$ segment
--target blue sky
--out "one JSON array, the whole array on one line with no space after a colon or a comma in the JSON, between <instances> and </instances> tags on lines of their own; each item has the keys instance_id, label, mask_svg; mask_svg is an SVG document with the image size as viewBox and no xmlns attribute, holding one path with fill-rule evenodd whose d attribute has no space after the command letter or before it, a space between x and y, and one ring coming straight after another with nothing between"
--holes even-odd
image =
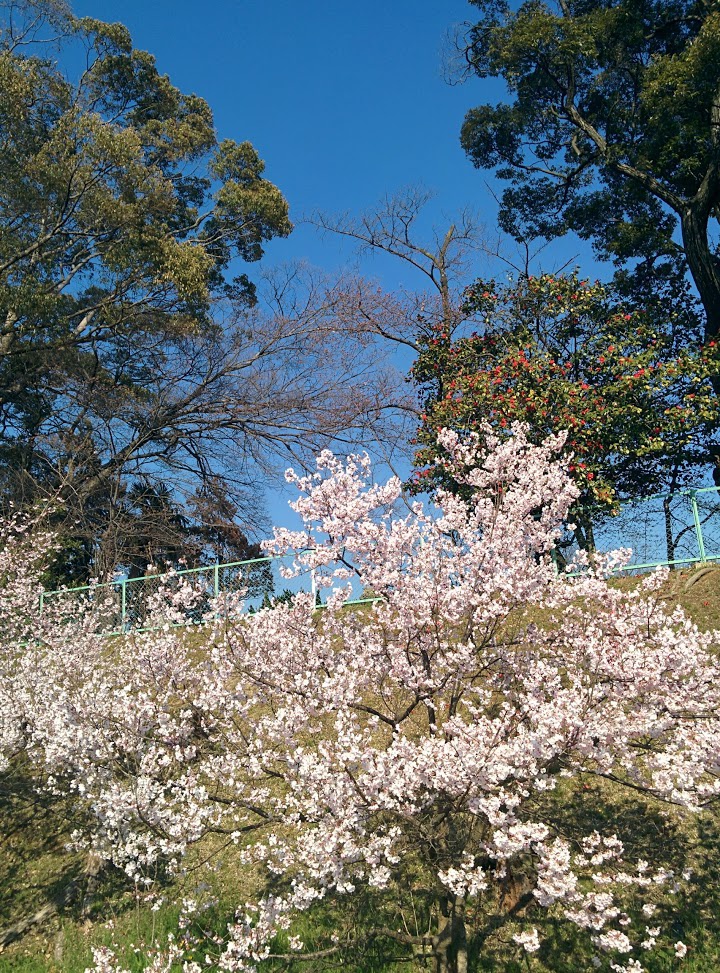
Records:
<instances>
[{"instance_id":1,"label":"blue sky","mask_svg":"<svg viewBox=\"0 0 720 973\"><path fill-rule=\"evenodd\" d=\"M482 92L479 82L451 87L443 81L442 50L448 31L472 18L473 8L464 0L391 0L356 3L309 0L211 0L203 4L182 0L75 0L75 13L126 23L136 44L157 56L158 65L182 90L203 95L214 109L219 138L250 139L267 163L266 175L280 187L288 199L295 219L314 209L357 212L372 206L386 193L418 183L435 192L437 220L470 203L493 220L494 205L484 186L487 176L474 170L460 148L458 134L465 111L478 101L497 96ZM324 266L335 257L337 244L321 242L311 230L300 228L291 240L271 245L269 256L277 260L301 256Z\"/></svg>"},{"instance_id":2,"label":"blue sky","mask_svg":"<svg viewBox=\"0 0 720 973\"><path fill-rule=\"evenodd\" d=\"M474 206L482 222L493 228L496 207L487 187L490 175L473 169L459 146L459 131L466 110L480 102L500 100L504 91L498 83L473 81L453 86L444 81L443 51L457 26L472 19L474 9L464 0L366 0L362 3L315 0L185 0L73 0L74 12L108 21L121 21L130 29L135 45L156 55L158 66L182 91L200 94L213 108L219 137L251 141L266 161L268 178L277 184L288 199L294 221L314 210L358 213L373 206L383 195L417 184L436 193L431 216L442 226L462 207ZM272 242L266 259L276 262L300 258L329 270L350 257L334 239L320 237L312 228L300 225L288 240ZM412 284L401 263L384 260L365 267L387 287ZM269 513L274 522L286 521L284 498L269 493ZM576 253L577 243L560 243L562 260Z\"/></svg>"}]
</instances>

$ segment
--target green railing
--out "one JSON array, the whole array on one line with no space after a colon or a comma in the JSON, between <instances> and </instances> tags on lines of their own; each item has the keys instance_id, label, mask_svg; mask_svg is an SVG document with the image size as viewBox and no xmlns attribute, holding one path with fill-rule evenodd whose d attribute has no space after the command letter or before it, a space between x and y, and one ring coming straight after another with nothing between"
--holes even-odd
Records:
<instances>
[{"instance_id":1,"label":"green railing","mask_svg":"<svg viewBox=\"0 0 720 973\"><path fill-rule=\"evenodd\" d=\"M657 494L625 501L616 516L604 515L592 510L587 511L588 520L592 522L592 542L596 550L607 551L623 547L632 549L633 555L630 563L621 570L628 572L638 572L650 570L660 566L667 566L671 569L720 560L720 490L714 486L679 490L671 494ZM571 543L561 552L568 560L578 544Z\"/></svg>"},{"instance_id":2,"label":"green railing","mask_svg":"<svg viewBox=\"0 0 720 973\"><path fill-rule=\"evenodd\" d=\"M81 603L91 604L104 620L107 632L119 633L142 627L155 596L161 591L168 596L182 584L189 582L193 590L193 602L185 611L186 620L198 622L206 615L212 601L217 600L221 594L244 592L247 610L254 610L286 591L302 590L296 583L282 579L285 587L280 587L279 567L287 558L265 557L247 560L133 577L120 577L113 581L94 585L85 585L44 592L41 597L41 610L54 600L66 605Z\"/></svg>"},{"instance_id":3,"label":"green railing","mask_svg":"<svg viewBox=\"0 0 720 973\"><path fill-rule=\"evenodd\" d=\"M312 572L308 571L289 579L282 575L281 568L292 563L292 556L267 557L133 577L121 577L110 582L57 589L43 592L40 598L41 612L55 601L70 610L79 604L92 607L101 620L104 631L110 634L120 634L144 629L155 596L162 592L163 599L169 599L181 585L189 583L192 590L189 604L181 609L184 623L200 623L222 595L241 594L244 611L252 612L302 591L310 593L317 597ZM360 605L373 603L376 599L357 597L347 604ZM318 597L317 608L324 608Z\"/></svg>"},{"instance_id":4,"label":"green railing","mask_svg":"<svg viewBox=\"0 0 720 973\"><path fill-rule=\"evenodd\" d=\"M107 633L122 633L143 628L153 596L161 590L170 596L174 587L189 581L194 589L194 605L184 611L185 621L200 622L220 595L244 592L244 610L252 611L301 591L316 593L313 578L309 571L292 579L285 578L281 572L282 564L289 565L292 557L266 557L136 577L120 578L112 582L44 592L41 598L41 609L55 598L65 603L90 602L101 616ZM595 549L604 551L625 547L633 548L633 559L622 570L626 572L649 570L659 566L678 568L705 562L720 561L720 488L708 487L682 490L668 495L653 495L624 503L617 517L595 515L592 530ZM576 544L571 543L560 550L563 558L569 559ZM355 605L369 604L376 600L359 597L348 603Z\"/></svg>"}]
</instances>

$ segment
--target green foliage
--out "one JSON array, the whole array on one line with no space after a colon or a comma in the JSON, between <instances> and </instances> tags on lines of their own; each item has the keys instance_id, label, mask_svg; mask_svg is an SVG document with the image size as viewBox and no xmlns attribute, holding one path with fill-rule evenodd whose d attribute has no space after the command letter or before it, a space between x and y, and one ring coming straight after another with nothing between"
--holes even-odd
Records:
<instances>
[{"instance_id":1,"label":"green foliage","mask_svg":"<svg viewBox=\"0 0 720 973\"><path fill-rule=\"evenodd\" d=\"M695 346L687 342L693 322L692 308L678 299L667 318L668 301L662 299L641 309L624 304L611 289L578 277L577 273L565 276L539 275L500 287L493 281L478 281L465 291L464 311L480 328L466 337L452 338L441 328L423 339L413 374L425 397L416 463L427 467L415 475L418 486L440 484L445 476L440 467L427 466L438 455L437 430L442 427L476 431L486 422L501 434L508 434L513 421L528 423L537 441L566 428L573 457L570 468L582 491L581 505L607 512L615 511L619 499L663 489L674 489L689 481L704 462L720 425L720 410L708 377L716 369L720 350L715 342L702 347L700 326L695 318Z\"/></svg>"},{"instance_id":2,"label":"green foliage","mask_svg":"<svg viewBox=\"0 0 720 973\"><path fill-rule=\"evenodd\" d=\"M479 106L468 113L462 130L461 143L476 166L494 170L510 184L502 196L501 226L518 238L555 237L572 230L593 243L599 256L621 264L638 259L645 275L663 265L681 275L690 270L706 311L708 335L715 337L720 327L720 267L713 237L720 199L720 12L717 3L700 0L528 0L514 9L502 0L472 0L483 18L469 32L466 52L470 71L481 78L500 77L508 84L509 103Z\"/></svg>"},{"instance_id":3,"label":"green foliage","mask_svg":"<svg viewBox=\"0 0 720 973\"><path fill-rule=\"evenodd\" d=\"M177 391L195 390L194 415L205 405L198 390L224 379L214 355L228 358L215 306L224 299L246 306L253 301L253 285L233 262L259 260L265 240L290 233L287 205L279 190L263 177L264 165L251 143L217 142L211 109L202 98L181 92L157 69L153 55L134 49L126 27L73 16L64 5L47 0L1 0L0 5L0 454L3 497L24 501L60 490L83 506L107 506L110 495L122 495L130 467L143 474L147 463L166 464L181 447L177 426L184 416ZM210 461L185 449L184 466L203 479Z\"/></svg>"},{"instance_id":4,"label":"green foliage","mask_svg":"<svg viewBox=\"0 0 720 973\"><path fill-rule=\"evenodd\" d=\"M90 343L85 330L76 326L92 314L92 333L109 340L131 334L134 327L183 331L204 321L211 296L221 290L232 256L259 259L262 241L290 232L286 204L276 188L262 177L264 165L250 143L216 142L211 109L200 97L184 95L157 71L152 55L133 49L125 27L68 16L64 22L63 50L81 47L89 63L78 79L71 80L32 43L17 46L9 17L4 23L0 53L0 112L3 218L0 230L2 305L15 321L3 331L8 351L28 355L26 334L67 349Z\"/></svg>"}]
</instances>

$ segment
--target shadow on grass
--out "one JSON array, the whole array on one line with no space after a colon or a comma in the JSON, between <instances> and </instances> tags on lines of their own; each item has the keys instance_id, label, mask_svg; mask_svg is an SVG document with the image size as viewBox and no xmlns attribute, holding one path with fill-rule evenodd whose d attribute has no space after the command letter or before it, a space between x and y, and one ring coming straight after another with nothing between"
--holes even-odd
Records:
<instances>
[{"instance_id":1,"label":"shadow on grass","mask_svg":"<svg viewBox=\"0 0 720 973\"><path fill-rule=\"evenodd\" d=\"M0 971L14 967L9 966L14 946L23 946L26 939L37 939L33 947L38 950L40 941L56 934L63 923L84 924L128 908L122 894L128 888L125 876L115 868L100 868L100 863L85 852L71 850L70 844L73 831L87 829L88 819L73 799L53 796L32 775L23 760L18 758L0 777L0 947L8 950L0 960Z\"/></svg>"}]
</instances>

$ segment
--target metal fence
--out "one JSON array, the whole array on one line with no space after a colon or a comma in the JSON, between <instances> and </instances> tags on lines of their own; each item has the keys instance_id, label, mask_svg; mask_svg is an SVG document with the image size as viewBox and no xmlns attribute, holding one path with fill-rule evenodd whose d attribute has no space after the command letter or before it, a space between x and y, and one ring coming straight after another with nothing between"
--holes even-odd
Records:
<instances>
[{"instance_id":1,"label":"metal fence","mask_svg":"<svg viewBox=\"0 0 720 973\"><path fill-rule=\"evenodd\" d=\"M599 551L608 551L622 547L632 549L632 561L622 570L640 572L663 566L682 568L696 563L720 560L720 489L713 487L680 490L667 495L653 495L624 502L616 516L589 514L588 519L592 521L592 539L594 548ZM568 559L576 543L570 543L562 553Z\"/></svg>"},{"instance_id":2,"label":"metal fence","mask_svg":"<svg viewBox=\"0 0 720 973\"><path fill-rule=\"evenodd\" d=\"M123 633L143 627L154 597L162 590L164 598L171 597L174 589L189 582L195 592L192 606L183 610L185 621L200 621L221 594L243 593L243 610L251 612L302 591L315 593L314 579L310 570L288 580L281 569L290 565L292 557L267 557L250 560L136 577L120 578L109 583L43 592L40 609L58 599L69 608L79 602L92 604L103 620L103 628L110 633ZM628 546L634 552L631 561L623 570L640 572L659 566L679 568L702 562L720 560L720 488L708 487L678 491L670 495L654 495L626 502L616 516L592 517L592 534L595 549L602 552ZM569 559L577 543L572 541L559 550L561 560ZM350 604L362 604L375 599L364 599L359 591Z\"/></svg>"},{"instance_id":3,"label":"metal fence","mask_svg":"<svg viewBox=\"0 0 720 973\"><path fill-rule=\"evenodd\" d=\"M212 603L224 594L242 594L244 610L251 612L302 591L314 592L314 584L310 571L288 579L281 574L283 566L290 567L292 557L266 557L249 560L135 577L121 577L111 582L94 585L87 585L44 592L41 597L41 610L58 601L70 610L80 603L93 606L102 619L104 629L113 634L142 628L153 605L154 598L160 594L168 601L181 586L191 586L193 596L181 611L186 622L199 622L206 616Z\"/></svg>"}]
</instances>

